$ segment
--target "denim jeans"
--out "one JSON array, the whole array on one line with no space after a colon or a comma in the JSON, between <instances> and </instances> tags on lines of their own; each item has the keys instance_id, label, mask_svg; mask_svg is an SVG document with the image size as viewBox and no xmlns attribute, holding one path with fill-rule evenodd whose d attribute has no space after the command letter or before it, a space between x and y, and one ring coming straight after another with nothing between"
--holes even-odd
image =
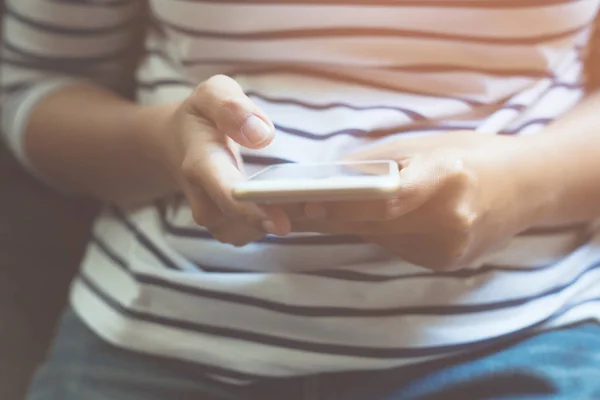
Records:
<instances>
[{"instance_id":1,"label":"denim jeans","mask_svg":"<svg viewBox=\"0 0 600 400\"><path fill-rule=\"evenodd\" d=\"M67 310L63 317L53 346L46 361L38 370L31 385L28 400L283 400L410 400L556 399L575 400L600 399L600 325L594 322L587 322L521 339L486 351L457 358L386 371L331 374L297 378L266 380L247 385L231 385L212 380L193 364L146 355L117 348L105 342L88 329L71 310Z\"/></svg>"}]
</instances>

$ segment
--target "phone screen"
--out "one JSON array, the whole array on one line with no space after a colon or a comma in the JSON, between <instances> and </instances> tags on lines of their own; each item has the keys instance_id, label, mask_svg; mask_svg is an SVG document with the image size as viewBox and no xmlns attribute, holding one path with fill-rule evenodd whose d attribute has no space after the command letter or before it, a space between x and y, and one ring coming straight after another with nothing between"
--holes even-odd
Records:
<instances>
[{"instance_id":1,"label":"phone screen","mask_svg":"<svg viewBox=\"0 0 600 400\"><path fill-rule=\"evenodd\" d=\"M277 180L318 180L345 177L356 177L367 176L386 175L390 173L390 162L366 162L364 163L343 163L321 164L304 165L300 164L284 164L272 166L251 178L252 181Z\"/></svg>"}]
</instances>

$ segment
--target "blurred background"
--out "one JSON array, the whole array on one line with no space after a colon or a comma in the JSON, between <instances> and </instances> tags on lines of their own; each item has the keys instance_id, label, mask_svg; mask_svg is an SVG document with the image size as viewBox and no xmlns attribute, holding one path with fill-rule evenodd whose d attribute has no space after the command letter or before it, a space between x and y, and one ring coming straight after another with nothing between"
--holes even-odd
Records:
<instances>
[{"instance_id":1,"label":"blurred background","mask_svg":"<svg viewBox=\"0 0 600 400\"><path fill-rule=\"evenodd\" d=\"M93 204L77 199L63 197L44 187L20 168L0 143L0 400L23 400L25 389L31 373L44 354L52 335L58 315L65 303L68 284L80 260L87 237L91 219L95 211ZM4 0L0 9L4 12Z\"/></svg>"}]
</instances>

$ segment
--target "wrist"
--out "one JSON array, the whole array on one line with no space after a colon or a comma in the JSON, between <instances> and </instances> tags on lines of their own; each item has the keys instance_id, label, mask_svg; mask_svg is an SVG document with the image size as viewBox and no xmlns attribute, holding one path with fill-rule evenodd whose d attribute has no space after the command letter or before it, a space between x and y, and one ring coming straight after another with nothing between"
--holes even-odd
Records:
<instances>
[{"instance_id":1,"label":"wrist","mask_svg":"<svg viewBox=\"0 0 600 400\"><path fill-rule=\"evenodd\" d=\"M174 127L173 121L179 105L178 103L171 103L167 104L146 106L137 106L132 118L132 131L139 149L142 155L162 169L165 175L175 182L173 177L174 163L173 157Z\"/></svg>"},{"instance_id":2,"label":"wrist","mask_svg":"<svg viewBox=\"0 0 600 400\"><path fill-rule=\"evenodd\" d=\"M524 202L526 215L522 216L527 225L526 228L545 226L551 224L564 195L564 187L562 183L561 162L555 148L549 144L547 135L541 134L522 136L514 138L520 150L517 158L515 176L518 181L520 201Z\"/></svg>"}]
</instances>

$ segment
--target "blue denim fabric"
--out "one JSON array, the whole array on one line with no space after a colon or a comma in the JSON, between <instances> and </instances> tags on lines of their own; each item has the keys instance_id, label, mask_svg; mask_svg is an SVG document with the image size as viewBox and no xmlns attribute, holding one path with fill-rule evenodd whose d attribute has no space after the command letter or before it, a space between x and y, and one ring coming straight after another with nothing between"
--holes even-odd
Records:
<instances>
[{"instance_id":1,"label":"blue denim fabric","mask_svg":"<svg viewBox=\"0 0 600 400\"><path fill-rule=\"evenodd\" d=\"M106 343L87 328L70 309L64 315L53 347L46 361L36 373L27 400L270 400L450 400L531 399L600 400L600 324L588 322L526 338L477 354L400 369L372 372L333 374L299 378L267 380L244 386L236 386L217 382L206 377L201 369L195 365L122 350Z\"/></svg>"}]
</instances>

